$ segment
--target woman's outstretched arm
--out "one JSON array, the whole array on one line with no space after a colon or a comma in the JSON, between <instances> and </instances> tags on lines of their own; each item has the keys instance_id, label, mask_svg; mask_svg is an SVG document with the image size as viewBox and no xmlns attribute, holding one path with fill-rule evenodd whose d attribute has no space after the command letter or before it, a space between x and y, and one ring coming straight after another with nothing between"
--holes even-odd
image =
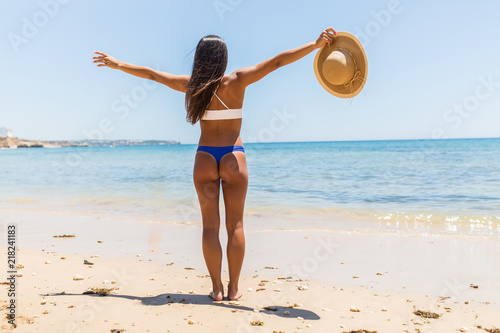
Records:
<instances>
[{"instance_id":1,"label":"woman's outstretched arm","mask_svg":"<svg viewBox=\"0 0 500 333\"><path fill-rule=\"evenodd\" d=\"M164 72L158 71L148 67L135 65L122 62L107 54L95 51L93 52L98 55L93 57L94 61L93 62L98 64L97 67L105 66L114 69L118 69L129 74L143 78L156 81L165 85L177 91L186 92L187 84L189 80L189 75L176 75Z\"/></svg>"},{"instance_id":2,"label":"woman's outstretched arm","mask_svg":"<svg viewBox=\"0 0 500 333\"><path fill-rule=\"evenodd\" d=\"M237 77L239 82L245 87L260 80L268 74L280 67L290 64L302 58L312 52L312 51L321 47L325 44L331 44L336 33L332 27L324 30L316 40L297 48L282 52L274 57L254 66L242 68L234 72Z\"/></svg>"}]
</instances>

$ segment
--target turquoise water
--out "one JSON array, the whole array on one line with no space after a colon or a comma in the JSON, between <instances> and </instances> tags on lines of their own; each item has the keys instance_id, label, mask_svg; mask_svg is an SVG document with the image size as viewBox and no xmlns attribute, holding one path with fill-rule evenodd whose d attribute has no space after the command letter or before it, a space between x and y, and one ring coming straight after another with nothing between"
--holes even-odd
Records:
<instances>
[{"instance_id":1,"label":"turquoise water","mask_svg":"<svg viewBox=\"0 0 500 333\"><path fill-rule=\"evenodd\" d=\"M245 144L249 173L249 188L246 207L247 220L256 229L338 228L390 228L401 231L435 231L495 235L500 233L500 139L465 139L461 140L419 140L397 141L276 143ZM200 223L196 194L192 181L192 171L196 146L191 145L171 146L117 147L0 150L0 209L16 209L97 216L111 218L123 218L164 223Z\"/></svg>"}]
</instances>

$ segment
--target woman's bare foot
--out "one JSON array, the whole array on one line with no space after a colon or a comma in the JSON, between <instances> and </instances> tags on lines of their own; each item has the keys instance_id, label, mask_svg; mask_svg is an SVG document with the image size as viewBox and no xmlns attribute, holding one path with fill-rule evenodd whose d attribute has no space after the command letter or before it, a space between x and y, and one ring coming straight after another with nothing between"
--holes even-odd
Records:
<instances>
[{"instance_id":1,"label":"woman's bare foot","mask_svg":"<svg viewBox=\"0 0 500 333\"><path fill-rule=\"evenodd\" d=\"M209 297L210 297L215 301L221 301L223 300L223 296L222 292L220 292L216 294L212 291L209 293Z\"/></svg>"},{"instance_id":2,"label":"woman's bare foot","mask_svg":"<svg viewBox=\"0 0 500 333\"><path fill-rule=\"evenodd\" d=\"M219 301L223 300L224 291L222 285L222 283L220 288L214 287L213 288L213 292L212 290L209 294L209 298L210 297L215 301Z\"/></svg>"},{"instance_id":3,"label":"woman's bare foot","mask_svg":"<svg viewBox=\"0 0 500 333\"><path fill-rule=\"evenodd\" d=\"M231 300L237 300L242 297L242 293L238 291L238 288L232 288L231 283L229 283L228 286L228 299Z\"/></svg>"}]
</instances>

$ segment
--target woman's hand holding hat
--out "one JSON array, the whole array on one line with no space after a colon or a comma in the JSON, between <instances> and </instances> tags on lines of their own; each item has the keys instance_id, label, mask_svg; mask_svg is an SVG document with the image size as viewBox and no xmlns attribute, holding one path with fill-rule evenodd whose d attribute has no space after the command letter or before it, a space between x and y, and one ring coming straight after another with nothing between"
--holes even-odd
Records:
<instances>
[{"instance_id":1,"label":"woman's hand holding hat","mask_svg":"<svg viewBox=\"0 0 500 333\"><path fill-rule=\"evenodd\" d=\"M326 29L322 32L318 38L315 43L315 47L320 49L323 45L327 44L331 46L334 36L336 37L337 35L336 31L332 28L331 27Z\"/></svg>"}]
</instances>

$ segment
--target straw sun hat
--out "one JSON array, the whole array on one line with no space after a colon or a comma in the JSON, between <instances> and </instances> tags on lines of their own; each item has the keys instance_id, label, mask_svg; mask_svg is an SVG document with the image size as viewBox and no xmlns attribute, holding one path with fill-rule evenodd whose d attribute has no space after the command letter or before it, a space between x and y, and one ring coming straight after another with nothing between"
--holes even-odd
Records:
<instances>
[{"instance_id":1,"label":"straw sun hat","mask_svg":"<svg viewBox=\"0 0 500 333\"><path fill-rule=\"evenodd\" d=\"M337 36L333 40L332 45L325 44L317 53L314 62L314 69L316 77L324 89L335 96L342 98L351 98L357 95L362 89L366 81L368 66L366 54L360 41L352 34L345 32L337 32Z\"/></svg>"}]
</instances>

